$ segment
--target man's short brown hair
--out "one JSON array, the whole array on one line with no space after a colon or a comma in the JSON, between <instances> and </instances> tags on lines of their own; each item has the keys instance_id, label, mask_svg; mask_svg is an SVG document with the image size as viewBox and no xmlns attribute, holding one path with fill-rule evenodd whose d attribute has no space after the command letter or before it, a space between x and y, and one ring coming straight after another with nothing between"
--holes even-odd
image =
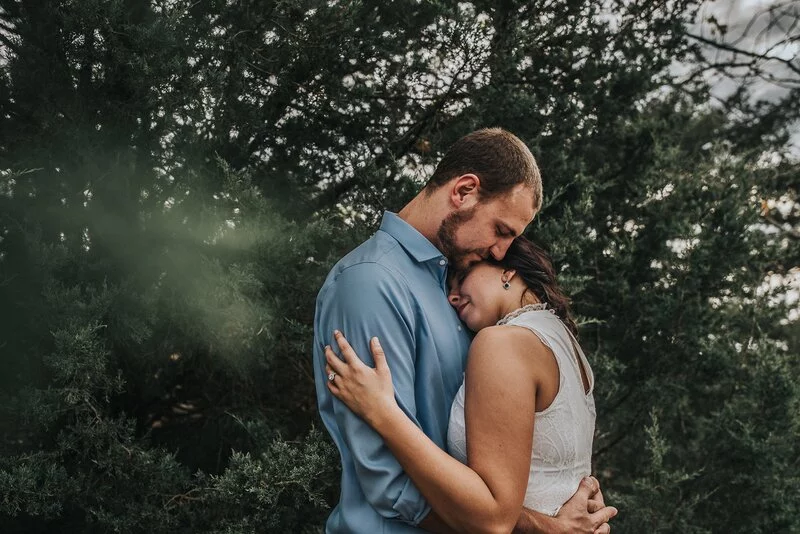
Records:
<instances>
[{"instance_id":1,"label":"man's short brown hair","mask_svg":"<svg viewBox=\"0 0 800 534\"><path fill-rule=\"evenodd\" d=\"M534 209L538 212L542 203L542 185L540 172L535 159L525 144L513 134L500 128L484 128L471 133L461 138L451 146L440 161L425 187L430 191L437 189L456 177L466 174L475 174L480 180L479 196L483 199L491 199L507 192L520 184L525 184L533 190Z\"/></svg>"}]
</instances>

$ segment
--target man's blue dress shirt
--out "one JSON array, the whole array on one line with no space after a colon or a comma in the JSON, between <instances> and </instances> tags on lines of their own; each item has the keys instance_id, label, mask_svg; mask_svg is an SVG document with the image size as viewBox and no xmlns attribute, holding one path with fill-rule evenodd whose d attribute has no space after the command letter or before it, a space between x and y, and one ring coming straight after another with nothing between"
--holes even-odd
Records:
<instances>
[{"instance_id":1,"label":"man's blue dress shirt","mask_svg":"<svg viewBox=\"0 0 800 534\"><path fill-rule=\"evenodd\" d=\"M334 328L342 331L358 355L370 366L375 366L368 346L371 337L378 336L387 357L399 406L440 448L446 449L447 428L451 404L461 384L471 337L448 302L446 280L447 260L437 248L414 228L394 213L385 212L378 232L338 262L331 271L317 297L314 327L314 371L320 416L341 453L342 477L340 500L327 521L326 533L401 533L422 532L416 526L430 512L430 507L376 432L332 395L326 387L324 345L329 344L339 353L333 335Z\"/></svg>"}]
</instances>

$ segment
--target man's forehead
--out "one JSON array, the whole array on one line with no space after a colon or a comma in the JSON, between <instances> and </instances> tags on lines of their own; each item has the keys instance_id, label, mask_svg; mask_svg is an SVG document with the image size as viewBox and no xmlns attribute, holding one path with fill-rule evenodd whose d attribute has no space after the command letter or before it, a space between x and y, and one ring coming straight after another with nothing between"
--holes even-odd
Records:
<instances>
[{"instance_id":1,"label":"man's forehead","mask_svg":"<svg viewBox=\"0 0 800 534\"><path fill-rule=\"evenodd\" d=\"M521 184L504 195L499 196L496 203L497 213L504 218L511 219L512 222L525 226L531 222L535 216L534 199L534 193L532 188L524 186Z\"/></svg>"},{"instance_id":2,"label":"man's forehead","mask_svg":"<svg viewBox=\"0 0 800 534\"><path fill-rule=\"evenodd\" d=\"M532 208L528 210L516 213L512 212L502 212L497 214L497 219L511 229L519 231L518 233L531 223L535 214L534 210Z\"/></svg>"},{"instance_id":3,"label":"man's forehead","mask_svg":"<svg viewBox=\"0 0 800 534\"><path fill-rule=\"evenodd\" d=\"M496 210L495 214L495 218L497 222L501 223L519 235L532 221L535 215L535 211L532 205L528 204L521 205L517 204L510 204L501 209Z\"/></svg>"}]
</instances>

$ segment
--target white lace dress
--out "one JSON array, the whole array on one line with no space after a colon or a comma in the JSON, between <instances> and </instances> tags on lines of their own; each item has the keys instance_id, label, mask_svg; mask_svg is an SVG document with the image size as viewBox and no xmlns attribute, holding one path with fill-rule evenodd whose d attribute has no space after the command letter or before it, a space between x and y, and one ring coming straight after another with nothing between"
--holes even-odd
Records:
<instances>
[{"instance_id":1,"label":"white lace dress","mask_svg":"<svg viewBox=\"0 0 800 534\"><path fill-rule=\"evenodd\" d=\"M590 474L592 445L596 413L593 396L594 376L585 355L571 333L556 315L543 304L526 305L497 323L519 326L532 331L553 352L559 368L559 390L549 408L535 414L534 433L529 475L524 507L550 515L556 515L562 505L575 493L582 478ZM463 463L467 463L465 419L464 413L465 389L463 383L452 404L448 430L448 446L450 454ZM585 393L577 361L582 363L589 382L589 392Z\"/></svg>"}]
</instances>

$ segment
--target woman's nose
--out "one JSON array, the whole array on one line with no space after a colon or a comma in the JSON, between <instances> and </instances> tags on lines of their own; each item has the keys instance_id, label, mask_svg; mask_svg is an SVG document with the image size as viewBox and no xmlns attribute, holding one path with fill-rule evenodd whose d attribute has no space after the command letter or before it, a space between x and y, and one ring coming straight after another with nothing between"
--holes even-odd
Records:
<instances>
[{"instance_id":1,"label":"woman's nose","mask_svg":"<svg viewBox=\"0 0 800 534\"><path fill-rule=\"evenodd\" d=\"M451 292L448 296L449 304L450 302L451 306L455 307L457 306L460 299L459 295L455 292Z\"/></svg>"}]
</instances>

